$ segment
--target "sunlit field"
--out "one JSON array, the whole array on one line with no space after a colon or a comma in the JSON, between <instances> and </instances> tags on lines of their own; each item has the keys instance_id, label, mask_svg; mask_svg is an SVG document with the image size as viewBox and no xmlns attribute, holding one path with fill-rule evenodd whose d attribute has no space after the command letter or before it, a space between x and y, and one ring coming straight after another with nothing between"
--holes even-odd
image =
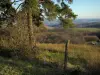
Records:
<instances>
[{"instance_id":1,"label":"sunlit field","mask_svg":"<svg viewBox=\"0 0 100 75\"><path fill-rule=\"evenodd\" d=\"M68 52L68 56L70 59L70 57L74 58L78 58L76 60L79 58L85 59L88 63L89 64L91 64L100 63L100 57L99 59L100 55L100 47L96 46L84 45L85 44L81 45L83 44L78 45L80 44L77 45L73 44L69 44ZM42 50L44 50L50 52L59 53L57 54L61 53L60 54L63 53L64 53L65 48L65 44L37 44L38 47ZM52 57L53 59L53 56Z\"/></svg>"}]
</instances>

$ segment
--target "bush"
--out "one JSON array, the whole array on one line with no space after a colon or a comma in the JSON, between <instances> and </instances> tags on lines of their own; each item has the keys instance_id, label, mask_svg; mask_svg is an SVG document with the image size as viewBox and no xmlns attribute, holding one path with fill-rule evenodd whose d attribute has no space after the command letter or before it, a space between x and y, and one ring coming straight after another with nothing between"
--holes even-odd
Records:
<instances>
[{"instance_id":1,"label":"bush","mask_svg":"<svg viewBox=\"0 0 100 75\"><path fill-rule=\"evenodd\" d=\"M57 34L47 33L49 34L44 35L46 34L42 35L40 35L37 37L37 41L41 43L62 43L66 40L64 38Z\"/></svg>"},{"instance_id":2,"label":"bush","mask_svg":"<svg viewBox=\"0 0 100 75\"><path fill-rule=\"evenodd\" d=\"M0 75L22 75L23 71L22 73L20 69L19 71L19 68L8 65L2 64L0 64Z\"/></svg>"},{"instance_id":3,"label":"bush","mask_svg":"<svg viewBox=\"0 0 100 75\"><path fill-rule=\"evenodd\" d=\"M27 31L28 31L26 25L19 25L17 26L4 28L3 31L3 32L1 30L3 29L0 30L0 34L1 35L1 34L2 33L5 32L5 34L2 34L3 35L1 36L0 36L0 42L0 46L4 48L3 50L2 48L1 54L3 55L4 53L4 56L9 57L15 56L15 54L13 53L12 52L14 52L18 55L16 56L19 56L21 58L22 57L23 58L27 58L25 57L30 58L28 57L33 58L34 56L34 54L33 54L36 50L37 49L33 50L29 50L29 39ZM13 51L11 52L8 50L12 50ZM9 32L9 36L8 34ZM7 50L4 50L5 49Z\"/></svg>"},{"instance_id":4,"label":"bush","mask_svg":"<svg viewBox=\"0 0 100 75\"><path fill-rule=\"evenodd\" d=\"M19 50L18 55L19 56L21 60L22 59L32 60L36 58L36 54L37 56L39 52L39 48L37 47L33 47L35 48L31 49L27 46L25 47L21 47L19 48L20 52Z\"/></svg>"},{"instance_id":5,"label":"bush","mask_svg":"<svg viewBox=\"0 0 100 75\"><path fill-rule=\"evenodd\" d=\"M84 39L86 42L97 41L100 39L96 36L84 36Z\"/></svg>"},{"instance_id":6,"label":"bush","mask_svg":"<svg viewBox=\"0 0 100 75\"><path fill-rule=\"evenodd\" d=\"M37 37L37 42L44 43L64 43L67 41L65 40L70 40L71 43L76 44L83 44L85 42L83 38L83 36L80 32L66 31L61 32L63 31L51 32L47 31L49 32L38 34Z\"/></svg>"}]
</instances>

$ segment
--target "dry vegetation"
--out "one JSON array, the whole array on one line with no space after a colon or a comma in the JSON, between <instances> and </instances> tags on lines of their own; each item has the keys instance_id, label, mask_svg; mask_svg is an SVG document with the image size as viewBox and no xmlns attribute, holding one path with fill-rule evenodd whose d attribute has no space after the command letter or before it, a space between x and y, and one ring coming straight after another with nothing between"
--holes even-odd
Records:
<instances>
[{"instance_id":1,"label":"dry vegetation","mask_svg":"<svg viewBox=\"0 0 100 75\"><path fill-rule=\"evenodd\" d=\"M100 71L99 66L100 68L100 47L95 45L88 45L84 42L86 42L83 37L84 36L84 32L83 31L79 32L79 30L62 31L43 31L43 29L41 29L41 34L38 27L34 33L34 34L37 39L37 47L32 50L29 50L28 47L28 39L27 28L24 27L26 26L19 26L17 27L4 29L0 29L1 32L2 30L2 33L0 33L0 74L3 75L52 75L62 75L63 73L64 52L65 46L65 41L68 39L70 39L70 41L68 53L68 67L70 71L69 72L68 71L69 75L74 75L72 74L74 70L81 71L82 74L85 73L84 75L86 75L88 72L90 75L93 73L95 74ZM94 42L94 38L90 40ZM85 32L86 34L89 32ZM89 38L91 38L90 36Z\"/></svg>"},{"instance_id":2,"label":"dry vegetation","mask_svg":"<svg viewBox=\"0 0 100 75\"><path fill-rule=\"evenodd\" d=\"M68 56L68 68L71 69L79 69L84 72L90 73L92 75L92 72L93 74L96 70L96 73L100 71L99 69L100 65L100 47L96 46L94 46L82 44L78 45L80 44L76 45L77 44L71 44L69 45ZM45 60L49 62L53 62L59 64L60 66L63 65L64 57L64 52L65 44L37 44L38 47L43 50L43 54L41 53L39 57L40 59L44 60L43 56L44 58L45 56Z\"/></svg>"},{"instance_id":3,"label":"dry vegetation","mask_svg":"<svg viewBox=\"0 0 100 75\"><path fill-rule=\"evenodd\" d=\"M76 58L79 56L79 57L84 58L89 64L92 63L90 64L100 63L100 57L99 59L100 55L100 47L88 45L82 44L78 45L74 44L71 44L70 43L68 52L69 56ZM57 52L62 53L64 52L65 44L37 44L37 46L41 49L53 52Z\"/></svg>"}]
</instances>

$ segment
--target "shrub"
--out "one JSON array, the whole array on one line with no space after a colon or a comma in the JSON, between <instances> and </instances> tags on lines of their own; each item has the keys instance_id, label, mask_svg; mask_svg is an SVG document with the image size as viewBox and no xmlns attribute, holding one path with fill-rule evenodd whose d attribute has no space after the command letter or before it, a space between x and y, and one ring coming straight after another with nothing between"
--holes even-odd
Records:
<instances>
[{"instance_id":1,"label":"shrub","mask_svg":"<svg viewBox=\"0 0 100 75\"><path fill-rule=\"evenodd\" d=\"M38 34L37 37L37 42L44 43L65 43L66 40L70 40L71 43L76 44L81 44L85 42L83 38L83 36L80 32L66 31L61 32L63 31L61 31L57 32L59 31L55 32L51 32L47 31L49 32Z\"/></svg>"},{"instance_id":2,"label":"shrub","mask_svg":"<svg viewBox=\"0 0 100 75\"><path fill-rule=\"evenodd\" d=\"M19 71L19 68L8 65L2 64L0 64L0 75L22 75L23 71L22 73L20 69Z\"/></svg>"},{"instance_id":3,"label":"shrub","mask_svg":"<svg viewBox=\"0 0 100 75\"><path fill-rule=\"evenodd\" d=\"M5 34L2 34L2 35L4 35L4 36L0 36L0 46L1 46L7 49L5 51L1 51L1 55L3 53L4 55L7 55L8 54L8 58L11 54L9 50L11 49L11 50L13 50L13 52L16 52L17 55L23 58L26 58L27 57L27 58L30 57L30 58L33 58L34 54L32 53L37 50L36 49L35 50L29 50L29 38L28 38L28 33L27 32L28 31L26 25L18 25L13 27L7 27L7 28L3 29L3 32L1 32L1 30L0 30L0 35L1 35L1 33L5 32L5 30L7 30ZM9 38L7 33L9 33ZM13 53L13 56L16 55ZM33 56L31 57L32 54ZM34 39L33 39L34 40ZM3 50L3 49L2 50Z\"/></svg>"},{"instance_id":4,"label":"shrub","mask_svg":"<svg viewBox=\"0 0 100 75\"><path fill-rule=\"evenodd\" d=\"M84 36L84 40L87 42L94 41L98 41L100 39L96 36Z\"/></svg>"}]
</instances>

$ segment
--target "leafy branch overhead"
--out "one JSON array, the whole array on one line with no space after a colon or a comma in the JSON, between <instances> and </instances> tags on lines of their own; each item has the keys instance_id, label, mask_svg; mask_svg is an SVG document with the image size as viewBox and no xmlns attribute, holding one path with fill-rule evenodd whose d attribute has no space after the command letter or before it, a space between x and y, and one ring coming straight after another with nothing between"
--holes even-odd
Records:
<instances>
[{"instance_id":1,"label":"leafy branch overhead","mask_svg":"<svg viewBox=\"0 0 100 75\"><path fill-rule=\"evenodd\" d=\"M9 17L12 21L16 13L16 11L14 7L12 7L12 2L9 0L0 0L0 21L2 21L7 20L8 22Z\"/></svg>"},{"instance_id":2,"label":"leafy branch overhead","mask_svg":"<svg viewBox=\"0 0 100 75\"><path fill-rule=\"evenodd\" d=\"M57 2L55 5L54 0L0 0L0 11L2 8L3 12L3 14L7 14L5 13L9 10L13 12L14 13L20 11L27 11L28 13L28 9L32 10L33 20L36 26L39 26L43 20L45 18L49 20L58 19L62 22L61 18L64 19L70 19L68 18L73 19L75 19L77 15L74 14L74 13L68 5L68 3L72 3L74 1L72 0L57 0ZM13 5L16 5L16 9L13 9L15 8L11 6ZM11 14L11 12L7 13L10 14ZM6 11L3 10L7 9ZM15 14L12 15L15 16Z\"/></svg>"},{"instance_id":3,"label":"leafy branch overhead","mask_svg":"<svg viewBox=\"0 0 100 75\"><path fill-rule=\"evenodd\" d=\"M77 16L76 14L75 15L71 8L68 6L67 1L68 3L72 3L73 2L73 0L57 0L58 3L55 4L54 1L51 1L51 0L44 0L44 2L41 2L41 5L42 5L42 9L44 12L46 19L48 19L48 20L59 19L61 23L61 24L63 27L68 27L68 26L70 27L69 25L70 25L71 21L73 25L73 22L71 20L75 19ZM65 21L67 21L65 22ZM68 24L69 24L69 25ZM64 26L65 25L65 26ZM66 26L67 25L67 26Z\"/></svg>"}]
</instances>

